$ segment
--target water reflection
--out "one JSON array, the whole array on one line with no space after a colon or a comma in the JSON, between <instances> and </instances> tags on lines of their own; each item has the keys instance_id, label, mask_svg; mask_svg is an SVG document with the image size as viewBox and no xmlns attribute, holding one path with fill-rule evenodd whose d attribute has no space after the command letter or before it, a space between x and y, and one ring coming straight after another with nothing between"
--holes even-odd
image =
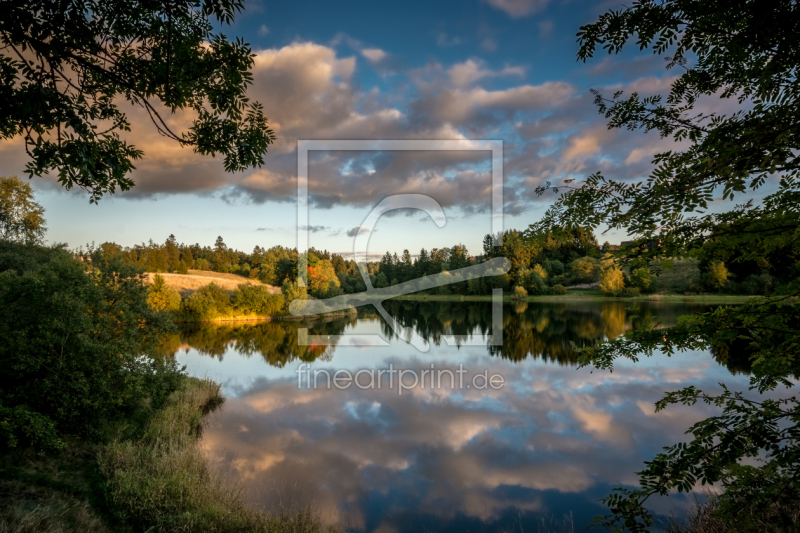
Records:
<instances>
[{"instance_id":1,"label":"water reflection","mask_svg":"<svg viewBox=\"0 0 800 533\"><path fill-rule=\"evenodd\" d=\"M558 531L561 517L570 513L578 531L603 509L596 503L612 486L635 483L634 472L664 444L679 441L688 425L710 413L705 406L672 409L655 415L653 405L663 392L690 383L713 389L720 380L746 382L744 377L733 378L706 353L687 353L619 366L613 373L574 369L575 354L570 341L579 346L618 336L631 327L631 314L623 303L512 304L504 310L504 345L495 347L449 347L440 341L443 335L486 335L491 333L491 306L487 303L441 303L400 301L387 304L387 310L406 326L413 326L433 347L424 355L391 335L393 331L369 310L360 310L358 317L312 323L311 334L380 333L391 339L391 346L363 349L353 347L297 346L297 323L198 325L185 328L168 346L192 372L224 381L229 401L214 417L203 441L210 455L241 482L252 504L272 509L286 504L313 505L327 521L361 531L537 531L543 516L550 521L549 530ZM505 376L506 386L496 390L415 387L401 395L390 389L298 388L296 371L301 361L317 369L428 368L456 368L460 363L474 373L485 370ZM683 306L651 305L638 310L668 323L693 310ZM653 502L657 512L680 511L686 499L672 498Z\"/></svg>"}]
</instances>

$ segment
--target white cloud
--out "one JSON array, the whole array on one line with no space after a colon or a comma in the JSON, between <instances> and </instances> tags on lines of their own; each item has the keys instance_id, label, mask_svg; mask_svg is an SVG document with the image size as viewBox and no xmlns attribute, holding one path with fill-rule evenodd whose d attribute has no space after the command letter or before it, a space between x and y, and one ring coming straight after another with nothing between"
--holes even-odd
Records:
<instances>
[{"instance_id":1,"label":"white cloud","mask_svg":"<svg viewBox=\"0 0 800 533\"><path fill-rule=\"evenodd\" d=\"M379 63L387 57L387 53L379 48L366 48L361 50L361 54L371 62L374 63Z\"/></svg>"},{"instance_id":2,"label":"white cloud","mask_svg":"<svg viewBox=\"0 0 800 533\"><path fill-rule=\"evenodd\" d=\"M545 8L550 0L486 0L490 5L505 12L513 18L519 18L531 15Z\"/></svg>"}]
</instances>

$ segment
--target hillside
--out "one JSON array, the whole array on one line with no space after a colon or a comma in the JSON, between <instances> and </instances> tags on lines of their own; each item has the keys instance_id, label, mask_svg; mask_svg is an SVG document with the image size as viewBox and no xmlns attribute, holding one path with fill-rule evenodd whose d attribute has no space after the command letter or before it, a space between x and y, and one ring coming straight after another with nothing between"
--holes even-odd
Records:
<instances>
[{"instance_id":1,"label":"hillside","mask_svg":"<svg viewBox=\"0 0 800 533\"><path fill-rule=\"evenodd\" d=\"M253 279L249 279L239 275L196 270L188 270L189 274L160 273L168 286L182 292L191 293L202 287L212 282L232 292L239 285L243 283L248 283L262 285L268 287L271 293L279 293L280 289L271 285L267 285ZM148 281L152 282L155 273L147 273Z\"/></svg>"}]
</instances>

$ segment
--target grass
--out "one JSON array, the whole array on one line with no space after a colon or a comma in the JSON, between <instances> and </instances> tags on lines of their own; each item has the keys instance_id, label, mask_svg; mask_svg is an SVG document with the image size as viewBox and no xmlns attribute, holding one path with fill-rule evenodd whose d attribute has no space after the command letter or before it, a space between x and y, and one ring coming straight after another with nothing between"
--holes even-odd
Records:
<instances>
[{"instance_id":1,"label":"grass","mask_svg":"<svg viewBox=\"0 0 800 533\"><path fill-rule=\"evenodd\" d=\"M274 294L280 292L280 288L264 284L256 280L233 274L229 274L206 271L190 270L188 274L160 273L168 286L184 294L190 294L202 287L212 282L221 287L229 291L234 291L241 283L249 283L268 287L270 292ZM155 273L147 273L148 280L151 284Z\"/></svg>"},{"instance_id":2,"label":"grass","mask_svg":"<svg viewBox=\"0 0 800 533\"><path fill-rule=\"evenodd\" d=\"M206 458L199 445L203 417L223 402L218 383L189 378L181 389L173 393L168 405L154 415L141 437L135 440L118 439L106 447L100 457L100 469L109 482L109 495L115 506L125 514L127 521L138 529L155 533L184 532L212 533L239 532L311 533L323 529L310 511L290 512L274 517L246 506L239 489L209 468Z\"/></svg>"},{"instance_id":3,"label":"grass","mask_svg":"<svg viewBox=\"0 0 800 533\"><path fill-rule=\"evenodd\" d=\"M172 394L166 406L142 420L133 419L118 429L118 436L105 446L74 443L63 453L51 457L29 457L20 452L0 457L0 533L93 533L146 531L152 533L256 533L310 533L324 530L310 509L288 509L274 517L246 506L239 488L211 469L200 446L204 416L224 402L218 385L208 380L186 378L179 390Z\"/></svg>"}]
</instances>

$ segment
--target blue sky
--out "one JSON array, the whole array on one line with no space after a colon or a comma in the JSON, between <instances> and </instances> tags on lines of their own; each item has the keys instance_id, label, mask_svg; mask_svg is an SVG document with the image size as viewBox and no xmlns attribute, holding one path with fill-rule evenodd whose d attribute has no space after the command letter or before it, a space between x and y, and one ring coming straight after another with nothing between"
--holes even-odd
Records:
<instances>
[{"instance_id":1,"label":"blue sky","mask_svg":"<svg viewBox=\"0 0 800 533\"><path fill-rule=\"evenodd\" d=\"M576 61L578 28L608 9L622 7L618 2L563 0L487 0L448 2L272 2L252 1L225 34L244 37L257 55L250 97L261 102L278 137L262 168L231 175L223 173L220 161L201 157L160 138L136 109L130 111L134 131L127 137L146 153L133 176L137 187L90 206L85 191L63 192L47 179L34 180L39 200L47 210L48 240L76 246L90 242L113 241L128 246L151 239L162 243L171 232L181 242L211 245L220 234L230 246L249 251L255 246L296 245L296 144L298 139L499 139L504 141L505 227L523 229L538 219L554 197L538 198L533 189L546 180L580 179L598 170L613 178L632 180L648 175L652 153L672 147L672 141L639 132L609 131L592 104L591 87L609 94L618 89L649 94L665 94L674 73L664 70L664 59L632 48L613 58L602 53L586 64ZM482 236L490 230L488 154L361 153L314 153L310 165L310 245L342 253L352 251L352 238L347 235L388 194L407 192L429 194L443 206L448 219L443 229L416 213L381 219L369 245L372 254L465 244L472 253L480 253ZM18 140L0 145L1 174L22 174L25 158ZM173 126L185 124L190 116L171 116ZM598 238L616 243L625 235L611 234Z\"/></svg>"}]
</instances>

